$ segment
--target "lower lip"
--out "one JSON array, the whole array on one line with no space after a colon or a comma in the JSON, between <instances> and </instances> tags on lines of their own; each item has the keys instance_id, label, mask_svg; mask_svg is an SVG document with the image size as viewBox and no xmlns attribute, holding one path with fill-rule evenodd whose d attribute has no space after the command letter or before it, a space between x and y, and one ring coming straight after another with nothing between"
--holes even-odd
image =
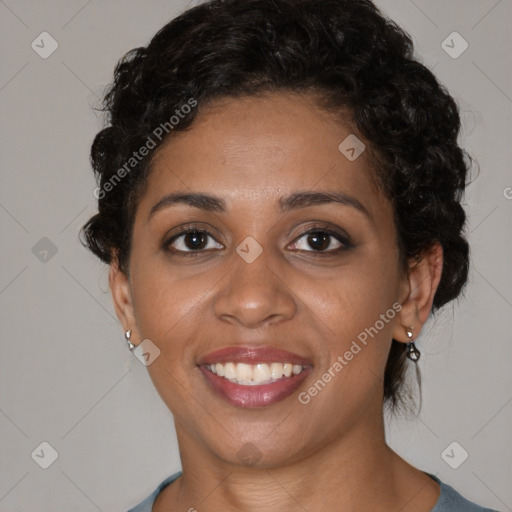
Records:
<instances>
[{"instance_id":1,"label":"lower lip","mask_svg":"<svg viewBox=\"0 0 512 512\"><path fill-rule=\"evenodd\" d=\"M246 408L254 408L267 406L283 400L295 392L311 371L311 367L304 368L301 373L290 377L281 379L275 382L261 385L246 386L234 383L227 379L214 374L204 366L199 366L202 372L212 389L221 397L234 406Z\"/></svg>"}]
</instances>

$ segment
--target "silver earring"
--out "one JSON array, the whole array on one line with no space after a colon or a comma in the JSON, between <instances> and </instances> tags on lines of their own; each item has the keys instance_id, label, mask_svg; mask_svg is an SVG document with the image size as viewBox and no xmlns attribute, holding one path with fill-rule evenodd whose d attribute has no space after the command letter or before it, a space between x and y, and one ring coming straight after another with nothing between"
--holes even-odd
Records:
<instances>
[{"instance_id":1,"label":"silver earring","mask_svg":"<svg viewBox=\"0 0 512 512\"><path fill-rule=\"evenodd\" d=\"M130 329L125 332L125 338L128 345L129 350L132 351L135 347L135 346L130 340L132 332L131 329Z\"/></svg>"},{"instance_id":2,"label":"silver earring","mask_svg":"<svg viewBox=\"0 0 512 512\"><path fill-rule=\"evenodd\" d=\"M413 327L408 327L410 328L406 328L406 334L408 338L410 341L407 343L406 348L406 356L411 360L416 363L419 359L421 355L421 353L417 348L414 343L413 339Z\"/></svg>"}]
</instances>

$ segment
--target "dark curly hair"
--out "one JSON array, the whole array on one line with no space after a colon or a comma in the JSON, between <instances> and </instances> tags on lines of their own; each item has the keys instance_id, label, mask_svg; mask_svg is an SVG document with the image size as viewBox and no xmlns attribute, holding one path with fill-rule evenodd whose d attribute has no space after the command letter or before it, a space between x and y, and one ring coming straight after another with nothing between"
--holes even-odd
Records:
<instances>
[{"instance_id":1,"label":"dark curly hair","mask_svg":"<svg viewBox=\"0 0 512 512\"><path fill-rule=\"evenodd\" d=\"M467 154L457 143L460 121L457 105L428 69L414 58L412 39L392 21L383 16L370 0L213 0L193 7L166 25L155 35L148 46L130 50L116 66L114 80L105 94L103 108L107 115L107 126L96 135L91 150L91 161L98 180L98 213L87 222L82 231L84 244L107 264L115 260L127 274L132 228L138 199L142 193L156 150L142 157L136 152L150 141L157 148L177 131L188 129L202 107L217 99L246 96L275 91L315 93L319 106L335 114L343 107L350 112L355 128L368 144L375 175L393 206L403 268L438 241L445 255L442 277L434 299L434 311L458 296L467 280L470 250L462 232L467 217L460 203L469 167ZM393 340L385 371L384 402L393 409L404 404L406 361L403 344Z\"/></svg>"}]
</instances>

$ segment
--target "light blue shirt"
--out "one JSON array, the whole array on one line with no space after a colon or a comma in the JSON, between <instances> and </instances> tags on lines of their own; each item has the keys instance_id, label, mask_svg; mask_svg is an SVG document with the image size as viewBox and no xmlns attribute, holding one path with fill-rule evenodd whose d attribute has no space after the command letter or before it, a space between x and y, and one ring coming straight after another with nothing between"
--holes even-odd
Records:
<instances>
[{"instance_id":1,"label":"light blue shirt","mask_svg":"<svg viewBox=\"0 0 512 512\"><path fill-rule=\"evenodd\" d=\"M480 506L467 500L452 487L442 482L434 475L427 473L426 474L435 480L440 486L441 492L437 502L431 512L498 512L498 511ZM163 481L153 492L150 496L133 508L127 512L152 512L152 507L159 493L168 485L182 475L181 471L172 475Z\"/></svg>"}]
</instances>

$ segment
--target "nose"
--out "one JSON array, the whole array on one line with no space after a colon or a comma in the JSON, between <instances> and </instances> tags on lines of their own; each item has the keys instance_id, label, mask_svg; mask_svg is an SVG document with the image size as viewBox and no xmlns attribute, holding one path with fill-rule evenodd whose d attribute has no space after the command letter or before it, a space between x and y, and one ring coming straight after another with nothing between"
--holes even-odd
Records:
<instances>
[{"instance_id":1,"label":"nose","mask_svg":"<svg viewBox=\"0 0 512 512\"><path fill-rule=\"evenodd\" d=\"M253 263L247 263L235 253L232 269L222 282L223 286L215 297L214 310L216 316L224 321L250 328L257 328L291 319L297 312L297 303L294 299L292 291L286 283L284 273L279 271L275 265L273 266L264 252Z\"/></svg>"}]
</instances>

